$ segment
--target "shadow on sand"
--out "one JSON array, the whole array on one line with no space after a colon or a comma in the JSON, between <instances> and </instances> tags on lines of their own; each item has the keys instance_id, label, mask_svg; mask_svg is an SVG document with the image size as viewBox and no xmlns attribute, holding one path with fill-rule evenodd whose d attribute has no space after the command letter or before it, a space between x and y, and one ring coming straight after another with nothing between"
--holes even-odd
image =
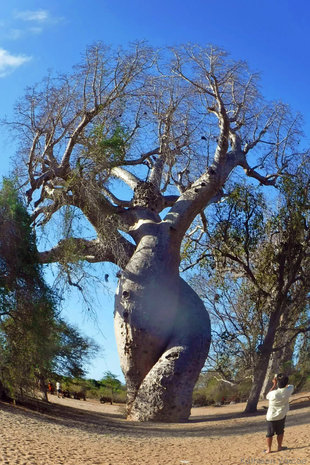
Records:
<instances>
[{"instance_id":1,"label":"shadow on sand","mask_svg":"<svg viewBox=\"0 0 310 465\"><path fill-rule=\"evenodd\" d=\"M126 421L125 416L120 413L96 412L58 404L36 403L38 411L30 410L28 406L14 406L0 402L0 410L7 410L13 415L25 415L39 421L46 422L80 430L85 432L113 436L135 436L148 437L150 433L155 437L181 437L185 435L192 437L211 437L249 434L266 431L265 416L266 411L262 409L254 414L245 414L241 412L209 414L206 407L206 415L192 416L188 422L175 424L171 423L142 423ZM286 424L288 426L296 424L300 425L309 423L309 413L310 401L292 404L291 410L301 410L292 416L288 416Z\"/></svg>"}]
</instances>

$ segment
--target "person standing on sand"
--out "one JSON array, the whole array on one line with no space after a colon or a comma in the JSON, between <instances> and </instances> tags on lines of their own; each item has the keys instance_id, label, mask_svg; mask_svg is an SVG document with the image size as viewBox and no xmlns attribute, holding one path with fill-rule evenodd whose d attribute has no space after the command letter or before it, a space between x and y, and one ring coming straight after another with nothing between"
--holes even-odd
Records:
<instances>
[{"instance_id":1,"label":"person standing on sand","mask_svg":"<svg viewBox=\"0 0 310 465\"><path fill-rule=\"evenodd\" d=\"M284 374L280 373L273 378L273 385L266 397L269 401L269 405L266 416L267 424L267 448L266 453L270 453L272 444L273 436L276 432L278 447L278 451L282 451L282 445L284 434L284 430L286 415L289 409L289 396L293 393L294 387L293 385L288 385L288 377Z\"/></svg>"},{"instance_id":2,"label":"person standing on sand","mask_svg":"<svg viewBox=\"0 0 310 465\"><path fill-rule=\"evenodd\" d=\"M57 380L56 385L57 397L59 398L61 394L61 386L59 382Z\"/></svg>"}]
</instances>

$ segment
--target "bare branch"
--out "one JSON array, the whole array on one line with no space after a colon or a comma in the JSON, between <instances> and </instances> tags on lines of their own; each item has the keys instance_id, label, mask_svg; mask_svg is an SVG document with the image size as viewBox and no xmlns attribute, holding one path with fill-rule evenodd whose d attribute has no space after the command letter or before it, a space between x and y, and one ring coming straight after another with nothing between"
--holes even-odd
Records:
<instances>
[{"instance_id":1,"label":"bare branch","mask_svg":"<svg viewBox=\"0 0 310 465\"><path fill-rule=\"evenodd\" d=\"M243 168L247 176L251 177L257 180L263 185L271 186L275 186L276 181L280 174L281 173L271 174L267 176L264 176L259 173L254 169L250 167L246 159L244 157L243 161L240 161L239 165Z\"/></svg>"},{"instance_id":2,"label":"bare branch","mask_svg":"<svg viewBox=\"0 0 310 465\"><path fill-rule=\"evenodd\" d=\"M163 196L163 209L169 207L173 206L175 203L179 198L179 196L173 195L165 195L167 196Z\"/></svg>"},{"instance_id":3,"label":"bare branch","mask_svg":"<svg viewBox=\"0 0 310 465\"><path fill-rule=\"evenodd\" d=\"M117 242L117 250L112 248L110 243L103 243L97 239L93 240L87 240L80 238L70 238L60 241L57 246L48 251L42 252L39 253L39 259L41 263L63 262L64 260L68 262L75 262L81 260L85 260L91 263L96 263L106 261L119 265L123 267L124 263L128 262L134 251L134 245L127 241L123 236L119 235ZM120 249L122 253L120 254Z\"/></svg>"},{"instance_id":4,"label":"bare branch","mask_svg":"<svg viewBox=\"0 0 310 465\"><path fill-rule=\"evenodd\" d=\"M123 164L125 165L123 166L131 166L138 165L142 164L145 160L149 159L152 155L155 155L160 154L160 148L158 147L142 155L141 156L140 158L133 160L125 160Z\"/></svg>"},{"instance_id":5,"label":"bare branch","mask_svg":"<svg viewBox=\"0 0 310 465\"><path fill-rule=\"evenodd\" d=\"M98 105L91 110L92 111L85 112L80 122L73 132L69 138L69 141L65 150L62 160L60 164L60 168L68 168L71 154L74 147L77 142L78 138L90 121L92 121L95 116L101 111L101 107Z\"/></svg>"},{"instance_id":6,"label":"bare branch","mask_svg":"<svg viewBox=\"0 0 310 465\"><path fill-rule=\"evenodd\" d=\"M193 268L202 261L206 258L212 258L213 255L209 253L204 253L206 254L203 254L199 257L192 263L181 269L181 272L189 271L188 270Z\"/></svg>"},{"instance_id":7,"label":"bare branch","mask_svg":"<svg viewBox=\"0 0 310 465\"><path fill-rule=\"evenodd\" d=\"M126 184L134 190L139 182L141 182L141 180L136 176L122 167L115 167L111 170L111 174L125 182Z\"/></svg>"},{"instance_id":8,"label":"bare branch","mask_svg":"<svg viewBox=\"0 0 310 465\"><path fill-rule=\"evenodd\" d=\"M118 198L109 190L104 186L102 186L102 188L103 192L108 196L113 203L124 208L133 206L132 205L132 202L130 201L121 200Z\"/></svg>"},{"instance_id":9,"label":"bare branch","mask_svg":"<svg viewBox=\"0 0 310 465\"><path fill-rule=\"evenodd\" d=\"M245 144L243 151L246 154L252 149L260 142L262 138L266 133L270 127L273 123L276 116L276 115L275 111L269 118L262 129L260 131L257 137L251 142Z\"/></svg>"},{"instance_id":10,"label":"bare branch","mask_svg":"<svg viewBox=\"0 0 310 465\"><path fill-rule=\"evenodd\" d=\"M216 76L211 75L209 80L213 79L211 85L214 90L218 108L216 112L212 109L209 110L216 114L219 119L220 134L219 134L217 147L215 152L214 161L218 163L226 156L229 145L230 126L230 122L226 111L225 106L221 97L218 82Z\"/></svg>"}]
</instances>

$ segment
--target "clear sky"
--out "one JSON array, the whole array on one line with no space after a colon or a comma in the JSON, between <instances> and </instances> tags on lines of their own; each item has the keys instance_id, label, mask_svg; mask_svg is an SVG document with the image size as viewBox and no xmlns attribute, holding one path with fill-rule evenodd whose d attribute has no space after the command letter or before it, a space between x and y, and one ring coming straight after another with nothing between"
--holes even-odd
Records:
<instances>
[{"instance_id":1,"label":"clear sky","mask_svg":"<svg viewBox=\"0 0 310 465\"><path fill-rule=\"evenodd\" d=\"M309 90L310 60L310 3L306 0L206 0L58 0L11 0L1 2L0 29L0 119L6 116L10 117L14 103L24 92L25 87L38 81L50 70L66 72L79 60L87 45L99 40L115 46L138 40L146 40L153 46L175 45L188 42L195 42L202 45L212 43L227 49L234 58L247 60L252 70L261 72L263 93L270 99L283 100L305 116L306 140L310 141L310 94ZM107 369L121 377L113 331L113 297L100 297L102 303L98 307L98 319L97 324L81 312L79 299L73 295L64 303L64 312L67 319L77 324L84 334L91 336L102 345L104 353L95 359L89 369L89 376L99 379ZM14 141L10 140L4 129L0 130L0 175L8 174L10 157L14 157Z\"/></svg>"}]
</instances>

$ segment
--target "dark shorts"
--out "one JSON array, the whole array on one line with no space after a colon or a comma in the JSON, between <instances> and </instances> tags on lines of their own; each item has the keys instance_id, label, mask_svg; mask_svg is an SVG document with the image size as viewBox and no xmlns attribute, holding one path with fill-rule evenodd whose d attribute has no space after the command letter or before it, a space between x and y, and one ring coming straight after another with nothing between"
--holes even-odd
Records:
<instances>
[{"instance_id":1,"label":"dark shorts","mask_svg":"<svg viewBox=\"0 0 310 465\"><path fill-rule=\"evenodd\" d=\"M284 432L285 421L286 417L283 418L283 419L275 421L267 421L267 432L266 437L272 437L274 434L279 435L283 434Z\"/></svg>"}]
</instances>

